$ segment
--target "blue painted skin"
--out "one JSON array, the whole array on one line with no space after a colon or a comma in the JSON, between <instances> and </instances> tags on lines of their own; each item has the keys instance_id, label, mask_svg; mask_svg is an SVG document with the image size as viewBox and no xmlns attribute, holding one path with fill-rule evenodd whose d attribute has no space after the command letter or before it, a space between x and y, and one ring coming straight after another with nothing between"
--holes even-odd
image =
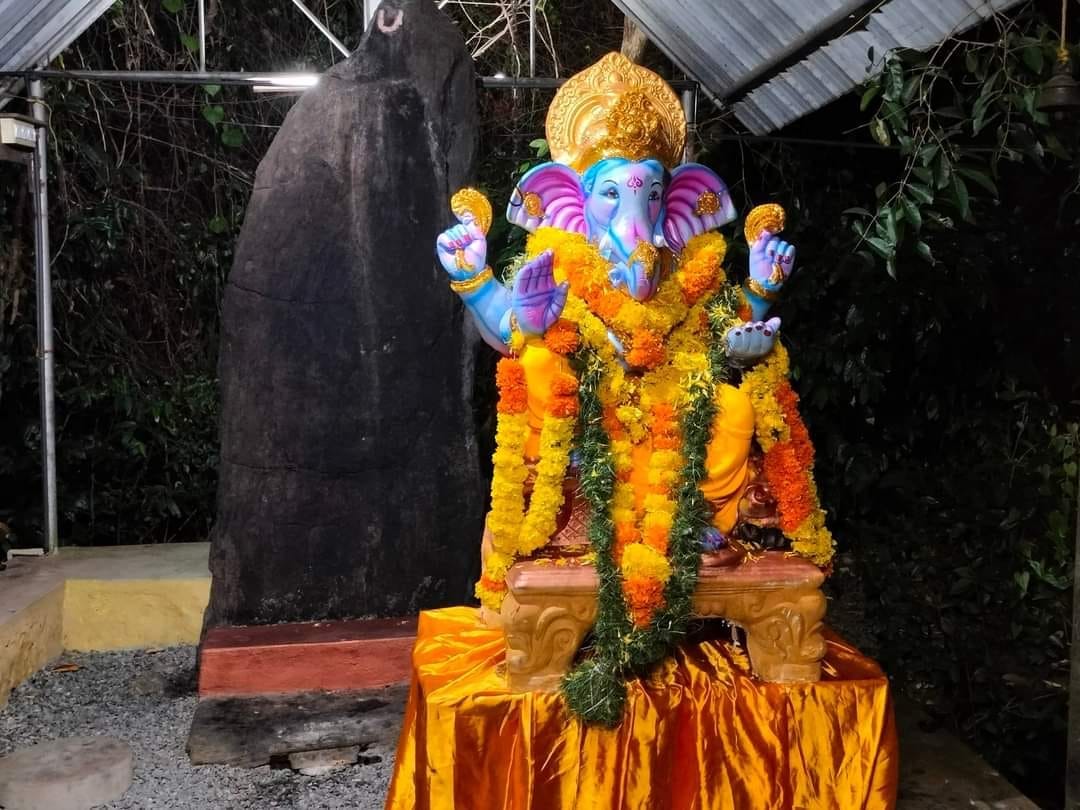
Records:
<instances>
[{"instance_id":1,"label":"blue painted skin","mask_svg":"<svg viewBox=\"0 0 1080 810\"><path fill-rule=\"evenodd\" d=\"M613 263L611 283L638 300L648 300L656 291L661 275L656 272L651 279L640 262L626 264L640 242L663 246L664 192L672 175L656 160L633 161L622 158L603 159L587 169L581 179L586 235L604 257ZM518 288L512 291L493 279L476 290L462 295L486 342L502 354L508 354L511 313L516 315L519 327L524 333L541 334L560 317L567 287L553 284L527 294ZM468 279L485 268L487 249L485 233L467 214L459 224L442 233L437 240L437 257L452 280ZM747 367L768 354L774 344L781 322L777 317L764 322L771 304L747 291L754 320L728 332L729 357ZM767 232L750 248L749 273L771 291L778 291L794 268L795 247ZM518 273L517 281L531 277L534 282L542 273L525 273L529 266L551 261L550 255L537 257ZM521 303L530 297L534 303L538 295L547 295L547 307L525 306ZM469 269L458 269L455 251L463 250ZM782 271L782 279L775 283L769 281L778 266Z\"/></svg>"},{"instance_id":2,"label":"blue painted skin","mask_svg":"<svg viewBox=\"0 0 1080 810\"><path fill-rule=\"evenodd\" d=\"M585 197L585 216L588 235L600 235L592 239L603 257L613 263L609 278L616 289L621 288L638 301L648 300L656 292L660 279L658 272L650 281L646 274L646 269L639 261L628 266L630 256L641 242L655 245L662 233L663 191L670 179L668 171L656 160L633 161L623 158L607 158L593 165L583 175L582 186Z\"/></svg>"}]
</instances>

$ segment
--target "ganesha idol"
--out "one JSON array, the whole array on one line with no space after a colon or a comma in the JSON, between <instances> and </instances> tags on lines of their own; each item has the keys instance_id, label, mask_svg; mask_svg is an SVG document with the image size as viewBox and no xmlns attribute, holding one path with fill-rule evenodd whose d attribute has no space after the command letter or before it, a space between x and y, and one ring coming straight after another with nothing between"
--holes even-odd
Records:
<instances>
[{"instance_id":1,"label":"ganesha idol","mask_svg":"<svg viewBox=\"0 0 1080 810\"><path fill-rule=\"evenodd\" d=\"M743 220L750 265L740 282L723 269L727 241L716 230L738 218L727 186L710 168L681 161L687 129L679 99L661 77L612 53L559 89L547 114L546 134L553 160L524 173L510 197L506 217L529 233L525 253L497 278L486 262L491 206L479 191L462 189L450 203L459 223L438 236L437 256L486 341L503 356L497 368L498 416L490 511L482 549L483 569L477 588L484 620L505 629L509 683L514 689L563 689L571 708L589 720L617 722L628 676L649 670L684 635L691 617L721 617L740 629L755 673L766 681L816 680L821 666L824 601L818 589L834 549L812 477L813 448L798 412L798 399L788 381L788 359L779 337L781 321L768 313L795 267L795 247L783 239L784 211L776 203L756 207Z\"/></svg>"}]
</instances>

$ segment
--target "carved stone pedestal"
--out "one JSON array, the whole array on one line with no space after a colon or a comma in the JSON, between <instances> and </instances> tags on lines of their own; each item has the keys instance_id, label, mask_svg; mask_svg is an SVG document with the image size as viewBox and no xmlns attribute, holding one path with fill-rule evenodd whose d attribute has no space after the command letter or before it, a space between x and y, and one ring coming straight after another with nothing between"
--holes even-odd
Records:
<instances>
[{"instance_id":1,"label":"carved stone pedestal","mask_svg":"<svg viewBox=\"0 0 1080 810\"><path fill-rule=\"evenodd\" d=\"M820 589L824 576L810 561L778 552L771 552L730 566L702 567L693 599L695 617L723 618L745 630L748 655L755 675L767 682L818 681L825 644L822 632L826 603ZM503 627L507 645L507 677L513 691L555 691L595 618L598 583L594 567L572 561L537 560L517 563L507 575L508 592L498 621Z\"/></svg>"}]
</instances>

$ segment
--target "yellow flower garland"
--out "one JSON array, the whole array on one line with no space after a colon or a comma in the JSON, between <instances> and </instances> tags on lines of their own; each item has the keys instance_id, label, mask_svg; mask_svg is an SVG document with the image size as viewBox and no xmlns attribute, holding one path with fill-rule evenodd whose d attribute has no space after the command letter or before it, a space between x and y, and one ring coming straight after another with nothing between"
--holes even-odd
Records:
<instances>
[{"instance_id":1,"label":"yellow flower garland","mask_svg":"<svg viewBox=\"0 0 1080 810\"><path fill-rule=\"evenodd\" d=\"M777 443L790 439L790 433L779 404L775 397L775 392L781 381L786 380L789 372L789 362L787 352L778 340L769 355L752 368L744 372L740 389L749 396L753 407L755 419L755 434L761 448L766 453Z\"/></svg>"},{"instance_id":2,"label":"yellow flower garland","mask_svg":"<svg viewBox=\"0 0 1080 810\"><path fill-rule=\"evenodd\" d=\"M786 396L794 403L797 399L788 384L789 359L785 348L777 341L772 352L755 367L745 372L740 388L750 397L754 411L756 438L765 455L765 476L773 495L777 498L783 531L792 541L792 550L821 566L829 565L835 550L835 541L825 523L825 511L821 508L812 470L812 447L794 405L785 410L778 396L787 387ZM774 453L790 453L797 466L794 470L788 465L771 463ZM807 515L796 523L785 521L785 516L800 509ZM798 459L799 450L793 449L796 443L802 443L806 459Z\"/></svg>"},{"instance_id":3,"label":"yellow flower garland","mask_svg":"<svg viewBox=\"0 0 1080 810\"><path fill-rule=\"evenodd\" d=\"M704 234L689 241L677 267L662 280L655 296L645 303L611 290L608 275L611 266L583 236L543 227L528 239L527 257L553 250L555 279L572 284L562 318L575 326L582 344L594 350L605 366L598 398L618 422L624 437L614 437L609 448L617 478L609 510L623 542L617 559L636 621L646 620L657 605L641 607L662 598L662 588L671 574L666 542L676 510L674 492L683 460L677 448L654 449L649 456L648 487L640 509L630 479L634 447L652 436L651 409L666 404L682 407L692 387L709 378L707 301L726 279L720 265L727 247L720 235ZM498 611L506 593L505 578L514 561L543 547L555 532L557 516L564 502L563 486L574 436L575 417L546 414L541 427L539 460L529 506L525 509L524 486L528 473L523 454L529 431L526 413L500 413L496 436L491 512L488 524L493 540L476 593L486 607ZM765 454L793 438L776 393L788 374L788 357L779 342L769 357L744 374L741 388L754 404L756 437ZM833 544L818 502L812 475L808 468L800 485L805 496L813 498L813 510L789 535L795 551L823 565L831 559ZM628 375L608 336L613 333L628 349L643 331L662 341L662 355L639 375ZM515 354L537 339L518 337Z\"/></svg>"}]
</instances>

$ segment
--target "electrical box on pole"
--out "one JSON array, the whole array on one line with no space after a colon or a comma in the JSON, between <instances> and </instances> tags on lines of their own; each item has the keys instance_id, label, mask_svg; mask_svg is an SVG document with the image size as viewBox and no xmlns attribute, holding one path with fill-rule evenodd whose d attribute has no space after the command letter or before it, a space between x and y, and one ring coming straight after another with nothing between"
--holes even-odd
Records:
<instances>
[{"instance_id":1,"label":"electrical box on pole","mask_svg":"<svg viewBox=\"0 0 1080 810\"><path fill-rule=\"evenodd\" d=\"M36 124L34 120L23 116L12 114L0 115L0 143L19 149L31 150L35 148L37 139Z\"/></svg>"}]
</instances>

